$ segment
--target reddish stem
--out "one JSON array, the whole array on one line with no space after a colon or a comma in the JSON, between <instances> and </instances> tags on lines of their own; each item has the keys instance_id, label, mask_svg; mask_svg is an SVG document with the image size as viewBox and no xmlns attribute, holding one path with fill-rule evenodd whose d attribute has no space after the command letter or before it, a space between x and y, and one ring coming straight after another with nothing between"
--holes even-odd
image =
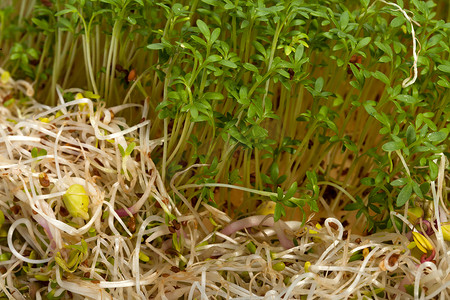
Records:
<instances>
[{"instance_id":1,"label":"reddish stem","mask_svg":"<svg viewBox=\"0 0 450 300\"><path fill-rule=\"evenodd\" d=\"M428 261L432 261L434 258L436 254L436 250L434 249L433 249L431 254L428 258L427 255L427 253L424 253L421 257L420 262L423 263Z\"/></svg>"}]
</instances>

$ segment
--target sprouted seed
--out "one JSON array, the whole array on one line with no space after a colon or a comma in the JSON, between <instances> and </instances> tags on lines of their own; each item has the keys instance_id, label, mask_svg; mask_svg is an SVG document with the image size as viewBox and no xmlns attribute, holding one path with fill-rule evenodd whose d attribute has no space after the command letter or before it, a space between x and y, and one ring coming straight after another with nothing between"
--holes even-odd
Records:
<instances>
[{"instance_id":1,"label":"sprouted seed","mask_svg":"<svg viewBox=\"0 0 450 300\"><path fill-rule=\"evenodd\" d=\"M290 299L304 296L310 299L357 299L375 297L394 299L431 299L439 295L443 300L450 297L448 275L450 260L448 253L449 227L441 202L445 157L441 156L438 181L430 183L437 214L426 224L424 233L419 233L408 220L408 211L392 213L407 225L401 230L364 236L344 232L344 226L336 218L327 218L321 227L311 223L274 221L273 215L257 215L234 221L223 212L207 204L192 206L172 180L168 191L149 153L162 143L159 137L149 138L150 122L144 119L149 108L146 103L141 107L143 122L130 126L118 114L134 105L124 105L108 108L96 99L78 95L75 100L65 103L63 95L73 90L58 90L59 105L50 108L33 100L31 87L25 82L13 80L1 70L0 99L14 90L27 96L29 101L1 109L0 168L2 180L0 187L0 226L5 234L0 239L1 297L14 299L51 297L65 299L231 299ZM409 240L405 233L412 230L414 239ZM176 195L181 202L175 202L171 195ZM15 204L20 209L10 210Z\"/></svg>"}]
</instances>

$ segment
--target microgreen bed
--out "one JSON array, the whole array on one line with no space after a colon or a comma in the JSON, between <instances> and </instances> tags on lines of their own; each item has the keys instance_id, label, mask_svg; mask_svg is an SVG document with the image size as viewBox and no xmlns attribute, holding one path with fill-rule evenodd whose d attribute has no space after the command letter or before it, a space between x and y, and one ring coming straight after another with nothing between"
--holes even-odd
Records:
<instances>
[{"instance_id":1,"label":"microgreen bed","mask_svg":"<svg viewBox=\"0 0 450 300\"><path fill-rule=\"evenodd\" d=\"M449 5L446 1L334 1L254 1L50 0L7 0L0 3L0 176L0 299L255 299L446 299L450 297L449 151L450 110Z\"/></svg>"}]
</instances>

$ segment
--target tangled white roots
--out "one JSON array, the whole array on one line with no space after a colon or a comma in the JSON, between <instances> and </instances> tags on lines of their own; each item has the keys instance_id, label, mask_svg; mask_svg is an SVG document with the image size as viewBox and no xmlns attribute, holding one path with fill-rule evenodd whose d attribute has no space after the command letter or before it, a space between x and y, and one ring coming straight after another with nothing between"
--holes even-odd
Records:
<instances>
[{"instance_id":1,"label":"tangled white roots","mask_svg":"<svg viewBox=\"0 0 450 300\"><path fill-rule=\"evenodd\" d=\"M309 299L380 298L399 299L449 299L449 252L439 228L431 239L436 251L435 260L421 264L408 247L410 240L400 232L380 233L365 237L353 235L345 230L338 220L329 217L321 228L309 222L303 228L299 222L290 221L276 228L264 217L250 229L245 224L237 223L238 229L220 232L232 220L222 212L205 204L194 210L179 191L177 200L170 197L150 156L153 149L165 141L150 138L150 121L145 119L149 107L130 104L107 108L102 103L86 98L65 102L63 95L82 91L59 91L60 106L52 107L43 106L32 99L0 108L0 205L5 217L0 241L1 295L12 299L41 298L45 295L67 299L152 299L199 299L299 299L301 295ZM89 197L89 218L72 217L65 208L62 197L71 184L83 185ZM0 85L0 100L19 90L31 96L28 86L11 80ZM115 116L123 109L140 109L143 118L140 123L130 127L124 119ZM136 143L132 153L121 153L132 143ZM279 236L290 237L282 248Z\"/></svg>"}]
</instances>

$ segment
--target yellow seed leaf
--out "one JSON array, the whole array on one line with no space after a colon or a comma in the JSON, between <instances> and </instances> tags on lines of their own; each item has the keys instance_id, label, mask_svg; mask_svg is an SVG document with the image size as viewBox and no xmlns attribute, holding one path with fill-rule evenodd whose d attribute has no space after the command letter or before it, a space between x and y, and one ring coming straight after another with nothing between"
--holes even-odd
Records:
<instances>
[{"instance_id":1,"label":"yellow seed leaf","mask_svg":"<svg viewBox=\"0 0 450 300\"><path fill-rule=\"evenodd\" d=\"M274 214L275 210L276 203L272 201L266 201L259 205L256 211L256 214L259 215L265 215Z\"/></svg>"},{"instance_id":2,"label":"yellow seed leaf","mask_svg":"<svg viewBox=\"0 0 450 300\"><path fill-rule=\"evenodd\" d=\"M413 207L408 209L408 220L409 218L410 222L415 223L418 219L422 217L424 213L423 209L420 207Z\"/></svg>"},{"instance_id":3,"label":"yellow seed leaf","mask_svg":"<svg viewBox=\"0 0 450 300\"><path fill-rule=\"evenodd\" d=\"M79 184L72 184L63 196L63 200L67 210L74 217L80 217L86 220L90 219L89 218L88 210L89 202L89 198L83 186Z\"/></svg>"},{"instance_id":4,"label":"yellow seed leaf","mask_svg":"<svg viewBox=\"0 0 450 300\"><path fill-rule=\"evenodd\" d=\"M0 228L2 226L5 221L5 219L4 214L2 210L0 210Z\"/></svg>"},{"instance_id":5,"label":"yellow seed leaf","mask_svg":"<svg viewBox=\"0 0 450 300\"><path fill-rule=\"evenodd\" d=\"M407 245L407 247L410 251L411 250L415 248L416 247L416 243L413 241L411 242Z\"/></svg>"},{"instance_id":6,"label":"yellow seed leaf","mask_svg":"<svg viewBox=\"0 0 450 300\"><path fill-rule=\"evenodd\" d=\"M418 232L412 232L414 241L415 241L416 245L422 252L427 253L427 250L431 250L430 251L434 248L433 247L426 237L421 234Z\"/></svg>"},{"instance_id":7,"label":"yellow seed leaf","mask_svg":"<svg viewBox=\"0 0 450 300\"><path fill-rule=\"evenodd\" d=\"M58 118L63 115L63 112L62 111L58 111L55 115L55 118Z\"/></svg>"},{"instance_id":8,"label":"yellow seed leaf","mask_svg":"<svg viewBox=\"0 0 450 300\"><path fill-rule=\"evenodd\" d=\"M311 262L310 261L306 261L304 266L305 272L309 272L309 269L311 265Z\"/></svg>"},{"instance_id":9,"label":"yellow seed leaf","mask_svg":"<svg viewBox=\"0 0 450 300\"><path fill-rule=\"evenodd\" d=\"M85 91L85 95L87 98L94 99L100 99L100 95L98 95L90 91Z\"/></svg>"},{"instance_id":10,"label":"yellow seed leaf","mask_svg":"<svg viewBox=\"0 0 450 300\"><path fill-rule=\"evenodd\" d=\"M370 253L370 249L368 248L364 248L362 252L364 257L368 257L366 256Z\"/></svg>"},{"instance_id":11,"label":"yellow seed leaf","mask_svg":"<svg viewBox=\"0 0 450 300\"><path fill-rule=\"evenodd\" d=\"M441 227L444 239L444 240L449 241L450 241L450 223L446 223L448 224L443 224Z\"/></svg>"},{"instance_id":12,"label":"yellow seed leaf","mask_svg":"<svg viewBox=\"0 0 450 300\"><path fill-rule=\"evenodd\" d=\"M139 259L144 262L149 262L150 260L150 258L145 254L141 252L139 254Z\"/></svg>"},{"instance_id":13,"label":"yellow seed leaf","mask_svg":"<svg viewBox=\"0 0 450 300\"><path fill-rule=\"evenodd\" d=\"M6 71L2 73L1 77L0 81L1 79L1 83L5 84L10 80L11 76L9 72Z\"/></svg>"},{"instance_id":14,"label":"yellow seed leaf","mask_svg":"<svg viewBox=\"0 0 450 300\"><path fill-rule=\"evenodd\" d=\"M276 263L272 266L274 270L280 272L284 270L285 269L285 265L284 262L278 262Z\"/></svg>"}]
</instances>

